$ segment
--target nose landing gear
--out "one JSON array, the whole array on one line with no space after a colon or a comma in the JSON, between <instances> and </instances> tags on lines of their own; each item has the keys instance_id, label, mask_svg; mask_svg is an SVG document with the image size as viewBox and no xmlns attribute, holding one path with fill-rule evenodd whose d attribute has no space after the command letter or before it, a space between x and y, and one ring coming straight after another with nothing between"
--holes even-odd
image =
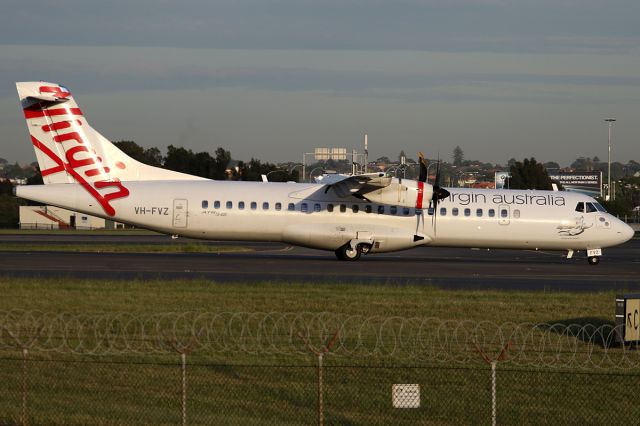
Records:
<instances>
[{"instance_id":1,"label":"nose landing gear","mask_svg":"<svg viewBox=\"0 0 640 426\"><path fill-rule=\"evenodd\" d=\"M599 247L595 249L588 249L586 252L588 263L591 265L597 265L600 261L600 256L602 255L602 251Z\"/></svg>"}]
</instances>

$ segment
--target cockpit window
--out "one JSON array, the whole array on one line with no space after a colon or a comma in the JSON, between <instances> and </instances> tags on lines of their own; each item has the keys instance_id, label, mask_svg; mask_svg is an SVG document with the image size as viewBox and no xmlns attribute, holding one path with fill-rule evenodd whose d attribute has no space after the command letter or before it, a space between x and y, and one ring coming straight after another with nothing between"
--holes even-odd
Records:
<instances>
[{"instance_id":1,"label":"cockpit window","mask_svg":"<svg viewBox=\"0 0 640 426\"><path fill-rule=\"evenodd\" d=\"M579 202L576 207L575 210L575 211L579 212L584 213L585 209L584 207L584 203L583 202Z\"/></svg>"},{"instance_id":2,"label":"cockpit window","mask_svg":"<svg viewBox=\"0 0 640 426\"><path fill-rule=\"evenodd\" d=\"M588 202L586 204L586 212L589 213L597 212L598 211L597 209L592 203Z\"/></svg>"},{"instance_id":3,"label":"cockpit window","mask_svg":"<svg viewBox=\"0 0 640 426\"><path fill-rule=\"evenodd\" d=\"M606 210L601 204L597 203L593 203L593 204L596 208L598 211L602 212L606 212Z\"/></svg>"}]
</instances>

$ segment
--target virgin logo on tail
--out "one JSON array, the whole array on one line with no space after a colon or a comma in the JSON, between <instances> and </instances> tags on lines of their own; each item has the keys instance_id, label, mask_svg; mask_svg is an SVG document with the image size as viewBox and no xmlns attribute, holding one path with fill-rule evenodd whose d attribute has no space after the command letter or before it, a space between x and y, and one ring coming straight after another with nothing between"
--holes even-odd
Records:
<instances>
[{"instance_id":1,"label":"virgin logo on tail","mask_svg":"<svg viewBox=\"0 0 640 426\"><path fill-rule=\"evenodd\" d=\"M115 208L110 204L111 200L127 197L130 193L118 178L113 179L109 176L110 168L103 164L103 160L85 139L81 128L83 124L81 119L76 118L84 116L79 108L59 107L49 108L40 102L24 109L26 120L46 117L49 123L40 126L44 132L51 135L54 144L60 144L61 149L54 150L31 134L32 144L52 160L56 165L41 171L43 177L59 173L67 173L89 193L101 206L107 215L112 216L116 214ZM64 88L44 86L39 88L41 93L51 93L59 99L65 99L70 97L69 91ZM64 160L54 151L65 152ZM111 188L114 190L103 194L99 191ZM119 162L116 167L123 168L127 167ZM54 117L60 121L53 122Z\"/></svg>"}]
</instances>

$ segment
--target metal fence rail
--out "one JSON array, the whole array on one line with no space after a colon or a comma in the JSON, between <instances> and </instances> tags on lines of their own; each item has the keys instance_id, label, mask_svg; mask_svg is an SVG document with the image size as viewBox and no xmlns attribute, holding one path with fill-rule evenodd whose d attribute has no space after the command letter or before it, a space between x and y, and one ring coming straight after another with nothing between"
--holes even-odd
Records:
<instances>
[{"instance_id":1,"label":"metal fence rail","mask_svg":"<svg viewBox=\"0 0 640 426\"><path fill-rule=\"evenodd\" d=\"M0 311L0 424L13 424L441 424L617 424L637 422L640 412L635 390L640 383L640 354L636 347L616 346L614 325L602 321L592 324L575 321L553 324L469 322L427 318L367 317L328 313L225 313L195 312L136 315L125 313L81 314L22 311ZM417 408L395 408L393 394L398 385L409 384L419 391Z\"/></svg>"}]
</instances>

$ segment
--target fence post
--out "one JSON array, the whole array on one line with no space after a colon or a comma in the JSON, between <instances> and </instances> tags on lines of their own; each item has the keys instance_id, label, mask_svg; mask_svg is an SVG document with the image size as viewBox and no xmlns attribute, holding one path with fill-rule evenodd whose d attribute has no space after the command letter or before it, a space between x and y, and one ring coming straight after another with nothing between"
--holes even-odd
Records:
<instances>
[{"instance_id":1,"label":"fence post","mask_svg":"<svg viewBox=\"0 0 640 426\"><path fill-rule=\"evenodd\" d=\"M200 331L197 335L192 337L189 342L185 345L180 344L177 340L166 337L166 343L175 351L180 354L181 358L181 414L182 426L187 426L187 389L186 366L187 354L192 351L197 339L202 331Z\"/></svg>"},{"instance_id":2,"label":"fence post","mask_svg":"<svg viewBox=\"0 0 640 426\"><path fill-rule=\"evenodd\" d=\"M21 421L22 425L25 426L27 425L27 397L28 393L27 372L27 356L28 350L25 346L22 349L23 360L22 379L22 400Z\"/></svg>"},{"instance_id":3,"label":"fence post","mask_svg":"<svg viewBox=\"0 0 640 426\"><path fill-rule=\"evenodd\" d=\"M492 392L492 426L496 426L496 369L497 361L493 360L491 363L491 370Z\"/></svg>"},{"instance_id":4,"label":"fence post","mask_svg":"<svg viewBox=\"0 0 640 426\"><path fill-rule=\"evenodd\" d=\"M181 352L182 368L182 426L186 426L187 422L187 414L186 407L187 393L186 370L186 352Z\"/></svg>"},{"instance_id":5,"label":"fence post","mask_svg":"<svg viewBox=\"0 0 640 426\"><path fill-rule=\"evenodd\" d=\"M474 342L477 350L480 354L484 361L491 366L491 406L492 426L496 426L497 418L497 407L496 374L496 370L498 361L504 361L508 359L508 351L512 343L511 341L508 341L501 351L498 357L494 359L491 358L483 352L476 342Z\"/></svg>"},{"instance_id":6,"label":"fence post","mask_svg":"<svg viewBox=\"0 0 640 426\"><path fill-rule=\"evenodd\" d=\"M323 378L323 357L325 353L329 352L331 348L334 344L338 336L339 331L336 332L326 345L325 345L320 349L318 349L312 345L308 337L299 332L298 335L302 339L309 350L317 356L318 364L318 422L319 426L324 426L324 417Z\"/></svg>"},{"instance_id":7,"label":"fence post","mask_svg":"<svg viewBox=\"0 0 640 426\"><path fill-rule=\"evenodd\" d=\"M28 425L27 418L28 390L28 373L27 362L28 348L32 347L41 333L44 327L42 326L36 329L30 340L23 342L10 330L5 327L3 327L9 336L14 340L16 344L21 350L23 359L22 364L22 386L21 394L22 392L21 411L21 424L24 426Z\"/></svg>"},{"instance_id":8,"label":"fence post","mask_svg":"<svg viewBox=\"0 0 640 426\"><path fill-rule=\"evenodd\" d=\"M318 415L318 420L319 426L324 426L323 412L324 414L323 399L323 357L324 353L320 352L318 355Z\"/></svg>"}]
</instances>

